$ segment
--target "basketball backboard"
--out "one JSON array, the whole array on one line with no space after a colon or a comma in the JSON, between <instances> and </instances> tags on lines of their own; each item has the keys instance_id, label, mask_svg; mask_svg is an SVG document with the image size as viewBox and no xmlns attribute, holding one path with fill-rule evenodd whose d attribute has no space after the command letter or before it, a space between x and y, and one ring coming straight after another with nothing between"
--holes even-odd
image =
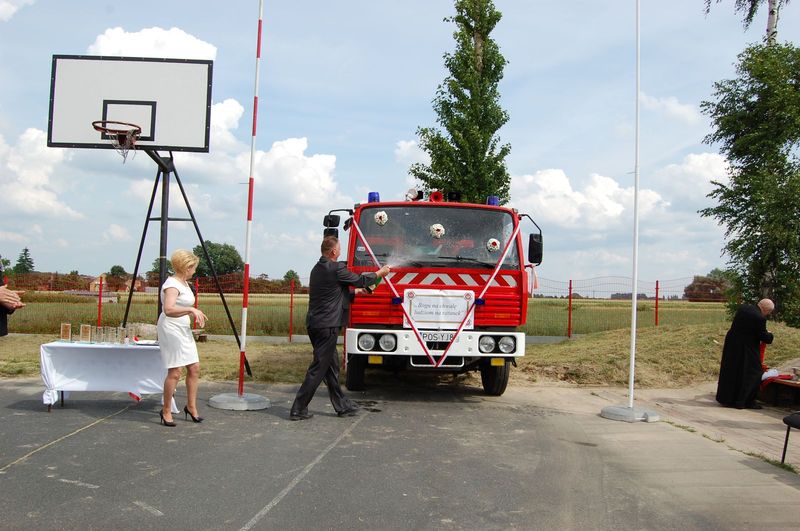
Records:
<instances>
[{"instance_id":1,"label":"basketball backboard","mask_svg":"<svg viewBox=\"0 0 800 531\"><path fill-rule=\"evenodd\" d=\"M54 55L52 65L48 134L48 147L61 147L113 149L108 136L93 129L92 122L103 120L132 123L140 126L142 130L135 146L140 149L203 152L209 152L209 141L213 62L204 60Z\"/></svg>"}]
</instances>

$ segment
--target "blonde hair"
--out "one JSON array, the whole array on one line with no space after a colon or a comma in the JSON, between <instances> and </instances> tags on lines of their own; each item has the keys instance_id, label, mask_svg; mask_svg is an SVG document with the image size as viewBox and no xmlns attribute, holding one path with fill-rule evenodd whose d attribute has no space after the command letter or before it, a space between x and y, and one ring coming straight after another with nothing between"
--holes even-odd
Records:
<instances>
[{"instance_id":1,"label":"blonde hair","mask_svg":"<svg viewBox=\"0 0 800 531\"><path fill-rule=\"evenodd\" d=\"M199 262L199 258L190 251L183 249L179 249L174 251L171 257L170 261L175 272L182 275L186 273L191 267L197 265Z\"/></svg>"}]
</instances>

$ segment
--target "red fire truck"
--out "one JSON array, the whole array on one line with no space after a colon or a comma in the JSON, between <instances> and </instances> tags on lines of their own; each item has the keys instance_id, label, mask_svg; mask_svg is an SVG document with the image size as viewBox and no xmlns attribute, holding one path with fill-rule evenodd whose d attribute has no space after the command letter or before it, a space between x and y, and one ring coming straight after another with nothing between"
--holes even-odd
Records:
<instances>
[{"instance_id":1,"label":"red fire truck","mask_svg":"<svg viewBox=\"0 0 800 531\"><path fill-rule=\"evenodd\" d=\"M525 334L516 330L526 322L529 282L527 268L542 263L542 231L531 217L499 204L495 196L488 197L487 204L460 203L454 193L445 198L441 192L431 192L424 201L421 194L409 193L409 201L381 202L377 193L371 192L369 202L355 205L354 210L331 210L324 220L325 234L337 235L340 218L335 212L347 212L344 229L349 231L347 266L356 273L372 271L385 264L392 266L392 272L375 287L371 295L356 297L350 309L350 321L345 333L346 387L351 390L363 390L367 366L396 370L424 370L456 373L479 371L486 394L499 396L506 390L511 364L525 353ZM529 237L527 266L523 260L523 241L520 228L525 217L537 228Z\"/></svg>"}]
</instances>

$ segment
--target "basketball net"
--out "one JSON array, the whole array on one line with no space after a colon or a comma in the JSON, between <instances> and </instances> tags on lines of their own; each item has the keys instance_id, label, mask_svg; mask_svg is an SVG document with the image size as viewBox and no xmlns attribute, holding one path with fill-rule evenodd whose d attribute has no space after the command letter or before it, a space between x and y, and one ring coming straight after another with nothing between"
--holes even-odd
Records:
<instances>
[{"instance_id":1,"label":"basketball net","mask_svg":"<svg viewBox=\"0 0 800 531\"><path fill-rule=\"evenodd\" d=\"M106 120L99 120L92 122L93 128L107 137L110 141L112 146L123 158L123 164L124 164L131 149L135 149L135 145L141 133L141 127L135 124L125 122Z\"/></svg>"},{"instance_id":2,"label":"basketball net","mask_svg":"<svg viewBox=\"0 0 800 531\"><path fill-rule=\"evenodd\" d=\"M134 148L134 154L132 158L135 158L135 145L138 135L136 131L132 129L125 133L114 134L110 135L111 144L114 148L123 158L123 164L125 163L130 150Z\"/></svg>"}]
</instances>

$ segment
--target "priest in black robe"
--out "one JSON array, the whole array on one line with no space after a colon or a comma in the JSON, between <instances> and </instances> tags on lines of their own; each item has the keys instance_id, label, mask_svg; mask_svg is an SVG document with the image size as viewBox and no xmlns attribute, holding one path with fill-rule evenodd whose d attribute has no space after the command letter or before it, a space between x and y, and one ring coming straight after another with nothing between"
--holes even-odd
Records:
<instances>
[{"instance_id":1,"label":"priest in black robe","mask_svg":"<svg viewBox=\"0 0 800 531\"><path fill-rule=\"evenodd\" d=\"M766 318L774 309L773 301L763 298L757 305L743 305L736 313L725 339L721 361L716 400L723 405L740 409L749 408L760 409L755 401L761 381L763 371L760 355L760 342L771 344L774 336L766 329Z\"/></svg>"}]
</instances>

